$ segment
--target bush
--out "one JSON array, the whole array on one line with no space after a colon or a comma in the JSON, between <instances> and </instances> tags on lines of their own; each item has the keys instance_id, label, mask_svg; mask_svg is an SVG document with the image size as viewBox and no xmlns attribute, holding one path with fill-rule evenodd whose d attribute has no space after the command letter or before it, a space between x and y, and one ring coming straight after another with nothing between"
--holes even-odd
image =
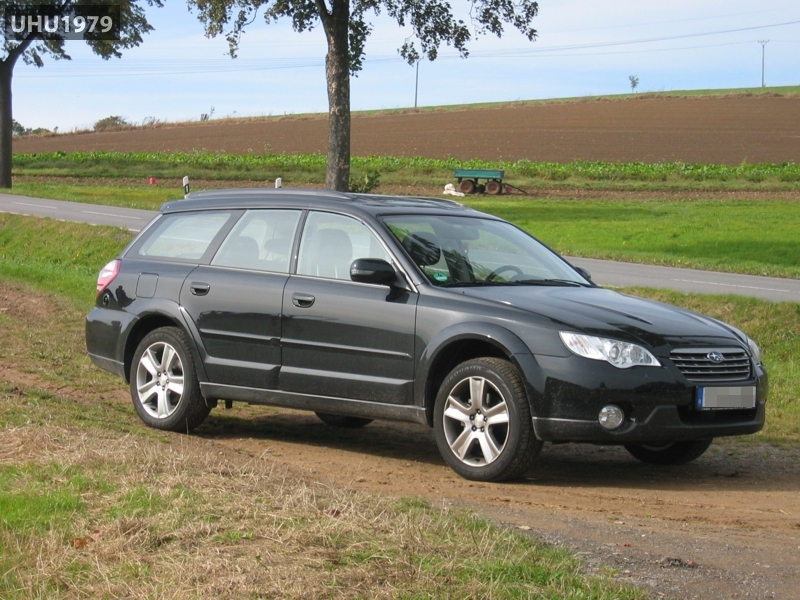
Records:
<instances>
[{"instance_id":1,"label":"bush","mask_svg":"<svg viewBox=\"0 0 800 600\"><path fill-rule=\"evenodd\" d=\"M370 193L378 187L380 183L380 174L376 171L372 171L362 178L354 180L351 176L349 187L351 192L358 193Z\"/></svg>"},{"instance_id":2,"label":"bush","mask_svg":"<svg viewBox=\"0 0 800 600\"><path fill-rule=\"evenodd\" d=\"M94 131L98 132L101 131L111 131L125 129L131 126L122 116L110 116L97 121L94 125Z\"/></svg>"}]
</instances>

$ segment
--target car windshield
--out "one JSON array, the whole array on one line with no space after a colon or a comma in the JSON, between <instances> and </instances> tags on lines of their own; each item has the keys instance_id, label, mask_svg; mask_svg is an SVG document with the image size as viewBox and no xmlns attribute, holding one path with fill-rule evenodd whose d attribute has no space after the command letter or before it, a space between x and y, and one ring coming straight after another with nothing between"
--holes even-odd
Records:
<instances>
[{"instance_id":1,"label":"car windshield","mask_svg":"<svg viewBox=\"0 0 800 600\"><path fill-rule=\"evenodd\" d=\"M428 215L391 215L382 219L406 251L432 284L444 287L495 285L543 285L586 286L591 284L559 257L526 233L506 222L487 218Z\"/></svg>"}]
</instances>

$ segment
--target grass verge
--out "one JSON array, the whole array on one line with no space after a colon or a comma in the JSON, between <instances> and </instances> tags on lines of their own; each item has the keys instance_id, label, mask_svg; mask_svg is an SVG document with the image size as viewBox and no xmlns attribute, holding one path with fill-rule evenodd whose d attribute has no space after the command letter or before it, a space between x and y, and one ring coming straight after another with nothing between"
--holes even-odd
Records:
<instances>
[{"instance_id":1,"label":"grass verge","mask_svg":"<svg viewBox=\"0 0 800 600\"><path fill-rule=\"evenodd\" d=\"M464 198L468 205L514 222L563 254L578 256L732 272L795 278L800 277L800 230L795 225L800 219L800 202L792 200L748 199L665 199L658 198L601 200L593 199L591 192L578 194L583 199L543 199L515 196ZM181 197L176 179L174 186L94 185L26 182L17 186L13 192L47 198L157 210L163 202ZM209 187L218 182L200 181L198 187ZM392 188L401 194L414 190Z\"/></svg>"},{"instance_id":2,"label":"grass verge","mask_svg":"<svg viewBox=\"0 0 800 600\"><path fill-rule=\"evenodd\" d=\"M490 199L480 198L466 201L473 208L497 215L518 225L563 254L596 258L733 272L796 278L800 276L800 230L796 225L800 220L800 202L727 200L663 201L601 201L585 200L570 202L544 200Z\"/></svg>"}]
</instances>

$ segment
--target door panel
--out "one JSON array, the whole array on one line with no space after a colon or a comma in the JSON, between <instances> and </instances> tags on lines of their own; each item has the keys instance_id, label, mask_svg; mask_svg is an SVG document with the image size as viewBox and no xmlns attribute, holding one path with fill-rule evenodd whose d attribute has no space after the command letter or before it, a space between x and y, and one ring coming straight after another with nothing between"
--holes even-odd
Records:
<instances>
[{"instance_id":1,"label":"door panel","mask_svg":"<svg viewBox=\"0 0 800 600\"><path fill-rule=\"evenodd\" d=\"M280 390L341 398L401 404L412 402L414 340L417 294L383 285L370 285L351 282L349 272L352 261L361 258L392 259L377 236L363 223L353 218L320 211L311 211L305 223L298 256L297 274L290 278L284 292L284 312Z\"/></svg>"},{"instance_id":2,"label":"door panel","mask_svg":"<svg viewBox=\"0 0 800 600\"><path fill-rule=\"evenodd\" d=\"M292 392L402 404L412 402L414 367L414 331L417 295L385 286L376 286L298 276L292 276L287 284L285 291L280 389ZM305 300L297 305L292 298Z\"/></svg>"},{"instance_id":3,"label":"door panel","mask_svg":"<svg viewBox=\"0 0 800 600\"><path fill-rule=\"evenodd\" d=\"M280 339L283 289L288 278L287 274L258 272L201 265L186 278L179 300L196 326L206 353L204 362L210 382L249 387L277 388L278 374L281 360Z\"/></svg>"},{"instance_id":4,"label":"door panel","mask_svg":"<svg viewBox=\"0 0 800 600\"><path fill-rule=\"evenodd\" d=\"M200 266L187 277L181 292L181 302L194 323L205 350L204 360L208 377L214 383L259 388L277 388L281 356L280 342L283 290L288 278L290 255L301 210L248 210L230 231L208 266Z\"/></svg>"}]
</instances>

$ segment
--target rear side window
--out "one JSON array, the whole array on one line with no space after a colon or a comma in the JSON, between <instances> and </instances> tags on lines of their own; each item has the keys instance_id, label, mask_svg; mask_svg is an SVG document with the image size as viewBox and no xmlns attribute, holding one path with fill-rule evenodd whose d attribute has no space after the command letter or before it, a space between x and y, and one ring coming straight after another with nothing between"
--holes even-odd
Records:
<instances>
[{"instance_id":1,"label":"rear side window","mask_svg":"<svg viewBox=\"0 0 800 600\"><path fill-rule=\"evenodd\" d=\"M231 212L223 212L209 212L173 214L161 218L154 228L145 239L133 248L134 257L191 260L200 260L206 252L214 239L231 217Z\"/></svg>"}]
</instances>

